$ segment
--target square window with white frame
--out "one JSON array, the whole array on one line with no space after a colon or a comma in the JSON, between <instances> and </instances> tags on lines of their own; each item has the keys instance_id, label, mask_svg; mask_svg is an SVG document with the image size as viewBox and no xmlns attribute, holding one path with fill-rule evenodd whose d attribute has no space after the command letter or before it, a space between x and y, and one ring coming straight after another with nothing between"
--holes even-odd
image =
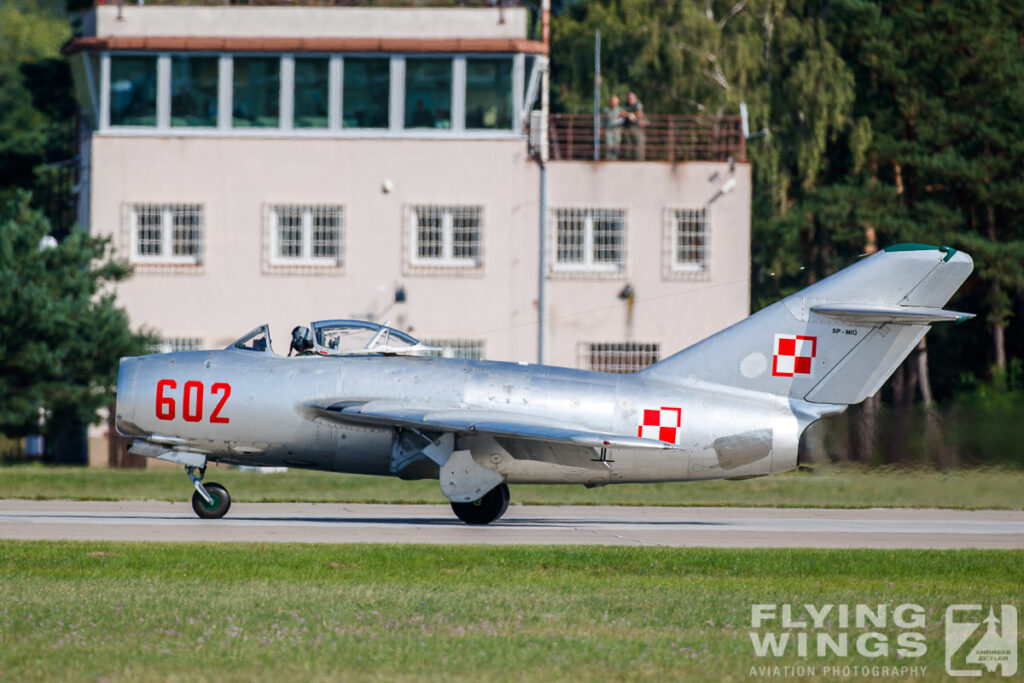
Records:
<instances>
[{"instance_id":1,"label":"square window with white frame","mask_svg":"<svg viewBox=\"0 0 1024 683\"><path fill-rule=\"evenodd\" d=\"M555 227L552 271L565 274L584 273L617 275L625 270L625 245L626 213L625 209L581 208L561 208L554 211Z\"/></svg>"},{"instance_id":2,"label":"square window with white frame","mask_svg":"<svg viewBox=\"0 0 1024 683\"><path fill-rule=\"evenodd\" d=\"M204 225L202 204L129 204L130 260L134 264L198 265L201 261Z\"/></svg>"},{"instance_id":3,"label":"square window with white frame","mask_svg":"<svg viewBox=\"0 0 1024 683\"><path fill-rule=\"evenodd\" d=\"M268 212L268 222L270 266L313 266L339 268L343 266L343 255L344 207L323 205L272 205Z\"/></svg>"},{"instance_id":4,"label":"square window with white frame","mask_svg":"<svg viewBox=\"0 0 1024 683\"><path fill-rule=\"evenodd\" d=\"M406 211L407 251L408 265L414 268L440 268L479 269L482 265L482 206L408 206Z\"/></svg>"},{"instance_id":5,"label":"square window with white frame","mask_svg":"<svg viewBox=\"0 0 1024 683\"><path fill-rule=\"evenodd\" d=\"M706 275L708 268L708 210L703 208L666 208L665 213L665 251L664 257L667 277L690 277Z\"/></svg>"}]
</instances>

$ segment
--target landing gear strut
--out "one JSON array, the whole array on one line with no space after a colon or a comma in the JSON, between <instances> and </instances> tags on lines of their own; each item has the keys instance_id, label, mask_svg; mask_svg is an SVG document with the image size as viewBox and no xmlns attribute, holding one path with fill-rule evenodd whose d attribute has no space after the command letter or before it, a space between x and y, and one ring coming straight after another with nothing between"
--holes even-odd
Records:
<instances>
[{"instance_id":1,"label":"landing gear strut","mask_svg":"<svg viewBox=\"0 0 1024 683\"><path fill-rule=\"evenodd\" d=\"M192 498L192 506L197 516L203 519L219 519L227 513L231 504L231 500L227 490L220 484L211 482L204 485L201 480L205 473L205 466L201 469L190 466L185 466L186 473L195 488L195 492Z\"/></svg>"},{"instance_id":2,"label":"landing gear strut","mask_svg":"<svg viewBox=\"0 0 1024 683\"><path fill-rule=\"evenodd\" d=\"M507 510L510 499L510 495L508 487L505 483L501 483L478 500L466 503L451 503L452 508L457 517L467 524L486 525L500 518Z\"/></svg>"}]
</instances>

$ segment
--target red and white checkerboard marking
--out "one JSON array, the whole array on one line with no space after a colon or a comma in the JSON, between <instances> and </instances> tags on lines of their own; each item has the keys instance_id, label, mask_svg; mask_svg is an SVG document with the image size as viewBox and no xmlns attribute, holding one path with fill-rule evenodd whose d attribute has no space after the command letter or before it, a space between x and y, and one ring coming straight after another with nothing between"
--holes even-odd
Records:
<instances>
[{"instance_id":1,"label":"red and white checkerboard marking","mask_svg":"<svg viewBox=\"0 0 1024 683\"><path fill-rule=\"evenodd\" d=\"M658 409L644 409L642 423L638 429L638 437L655 439L675 444L678 430L681 426L681 408L675 407L662 407Z\"/></svg>"},{"instance_id":2,"label":"red and white checkerboard marking","mask_svg":"<svg viewBox=\"0 0 1024 683\"><path fill-rule=\"evenodd\" d=\"M816 355L816 337L812 336L775 334L772 373L774 376L791 377L798 375L813 375L813 359Z\"/></svg>"}]
</instances>

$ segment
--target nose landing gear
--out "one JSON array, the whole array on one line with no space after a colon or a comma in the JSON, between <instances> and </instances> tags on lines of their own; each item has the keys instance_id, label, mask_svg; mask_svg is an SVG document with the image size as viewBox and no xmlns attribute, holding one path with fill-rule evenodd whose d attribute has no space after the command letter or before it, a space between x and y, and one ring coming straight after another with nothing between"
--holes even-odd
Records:
<instances>
[{"instance_id":1,"label":"nose landing gear","mask_svg":"<svg viewBox=\"0 0 1024 683\"><path fill-rule=\"evenodd\" d=\"M192 499L192 506L197 516L203 519L219 519L227 513L231 504L230 496L226 488L217 483L211 482L204 485L201 480L205 473L205 467L200 469L192 466L185 466L185 470L195 489ZM198 469L199 475L195 476Z\"/></svg>"}]
</instances>

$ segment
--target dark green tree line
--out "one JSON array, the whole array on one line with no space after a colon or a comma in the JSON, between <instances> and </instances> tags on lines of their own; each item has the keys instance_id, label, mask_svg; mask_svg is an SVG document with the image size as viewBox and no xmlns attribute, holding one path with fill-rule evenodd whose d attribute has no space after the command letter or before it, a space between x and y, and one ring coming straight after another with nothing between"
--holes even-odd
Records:
<instances>
[{"instance_id":1,"label":"dark green tree line","mask_svg":"<svg viewBox=\"0 0 1024 683\"><path fill-rule=\"evenodd\" d=\"M979 313L979 319L953 330L937 328L897 373L885 392L896 411L954 395L966 376L990 377L998 385L1024 356L1024 44L1024 7L1020 3L941 0L911 4L878 0L801 1L797 0L600 0L574 6L553 24L553 104L567 111L588 112L592 95L593 32L602 30L604 94L632 89L640 93L649 111L713 116L738 113L739 102L747 102L754 136L747 142L754 180L752 223L752 298L758 308L848 265L859 255L900 241L950 244L974 255L977 271L950 306ZM865 460L871 458L877 399L851 412L851 450Z\"/></svg>"},{"instance_id":2,"label":"dark green tree line","mask_svg":"<svg viewBox=\"0 0 1024 683\"><path fill-rule=\"evenodd\" d=\"M148 339L131 331L125 313L116 306L111 285L129 275L126 267L112 260L108 243L73 228L73 171L76 163L74 105L68 66L58 50L71 34L68 16L59 0L11 0L0 5L0 436L15 438L40 431L40 416L45 417L46 434L80 442L86 424L95 421L98 409L111 404L119 357L144 352ZM51 439L51 454L62 460Z\"/></svg>"},{"instance_id":3,"label":"dark green tree line","mask_svg":"<svg viewBox=\"0 0 1024 683\"><path fill-rule=\"evenodd\" d=\"M68 18L61 4L55 0L11 0L0 5L0 199L11 199L18 190L30 190L33 205L44 211L58 236L66 234L74 220L74 208L70 200L73 187L76 147L75 108L68 65L58 50L71 34Z\"/></svg>"},{"instance_id":4,"label":"dark green tree line","mask_svg":"<svg viewBox=\"0 0 1024 683\"><path fill-rule=\"evenodd\" d=\"M109 285L122 279L129 273L125 267L109 259L109 242L76 230L60 242L44 242L51 225L39 211L31 208L25 194L0 206L0 433L15 437L38 431L40 409L50 416L83 425L93 421L99 408L111 404L119 357L143 352L145 340L131 332L125 312L117 307Z\"/></svg>"}]
</instances>

